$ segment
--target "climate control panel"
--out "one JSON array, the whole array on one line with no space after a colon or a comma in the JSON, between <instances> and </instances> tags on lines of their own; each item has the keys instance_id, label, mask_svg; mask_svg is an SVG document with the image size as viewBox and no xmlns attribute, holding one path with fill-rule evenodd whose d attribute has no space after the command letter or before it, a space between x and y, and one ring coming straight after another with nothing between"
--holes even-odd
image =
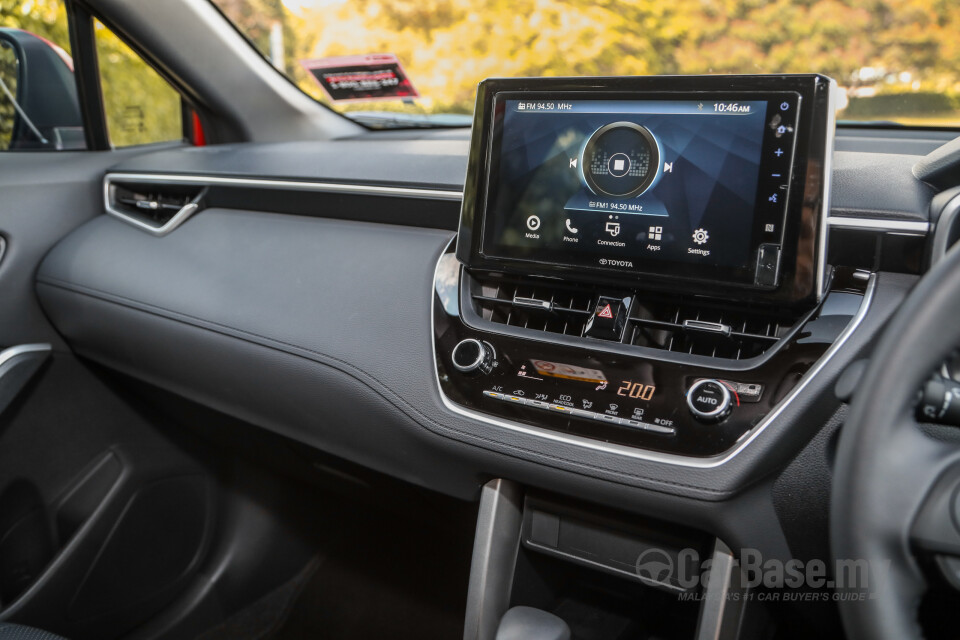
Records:
<instances>
[{"instance_id":1,"label":"climate control panel","mask_svg":"<svg viewBox=\"0 0 960 640\"><path fill-rule=\"evenodd\" d=\"M774 374L771 369L741 374L737 380L726 376L705 377L702 371L675 363L613 356L605 353L525 341L505 336L482 335L465 327L461 338L447 342L456 332L440 338L447 355L438 362L444 392L465 406L494 415L565 432L648 449L708 456L730 447L771 408L773 393L767 381ZM811 347L808 358L812 361L823 351Z\"/></svg>"},{"instance_id":2,"label":"climate control panel","mask_svg":"<svg viewBox=\"0 0 960 640\"><path fill-rule=\"evenodd\" d=\"M500 426L533 427L599 442L706 459L727 452L765 420L824 355L859 311L865 295L854 288L831 292L819 309L808 314L764 356L745 362L636 348L592 337L586 330L579 338L557 337L527 329L497 326L462 308L471 301L456 288L458 275L438 282L433 321L437 374L441 392L452 403Z\"/></svg>"}]
</instances>

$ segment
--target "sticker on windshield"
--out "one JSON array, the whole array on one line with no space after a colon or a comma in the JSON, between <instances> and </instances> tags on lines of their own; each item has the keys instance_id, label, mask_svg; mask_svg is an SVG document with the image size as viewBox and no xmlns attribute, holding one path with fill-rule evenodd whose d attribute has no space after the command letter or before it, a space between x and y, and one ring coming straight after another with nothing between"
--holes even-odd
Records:
<instances>
[{"instance_id":1,"label":"sticker on windshield","mask_svg":"<svg viewBox=\"0 0 960 640\"><path fill-rule=\"evenodd\" d=\"M392 54L369 54L361 55L342 56L300 61L302 65L318 83L331 100L337 102L417 98L419 94L410 81L396 55Z\"/></svg>"}]
</instances>

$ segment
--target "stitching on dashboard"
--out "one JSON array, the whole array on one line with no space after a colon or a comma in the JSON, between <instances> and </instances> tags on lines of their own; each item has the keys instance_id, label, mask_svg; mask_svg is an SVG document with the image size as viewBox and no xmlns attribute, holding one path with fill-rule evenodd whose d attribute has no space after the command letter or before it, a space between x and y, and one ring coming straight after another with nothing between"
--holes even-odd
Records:
<instances>
[{"instance_id":1,"label":"stitching on dashboard","mask_svg":"<svg viewBox=\"0 0 960 640\"><path fill-rule=\"evenodd\" d=\"M731 495L730 491L718 490L691 484L669 481L638 474L607 469L548 454L521 446L504 443L445 425L424 414L398 396L394 400L395 393L376 377L353 364L328 354L246 330L172 310L94 288L65 281L47 275L37 276L37 283L42 284L170 320L184 322L199 328L212 331L259 346L285 352L290 355L304 358L346 373L372 390L393 406L400 410L416 424L434 433L446 431L478 441L523 452L529 455L574 466L579 468L626 478L632 478L661 486L691 489L719 497ZM302 353L279 349L267 343L283 346ZM335 366L323 360L334 362L342 366ZM424 421L434 426L436 430L426 425ZM314 358L306 357L303 353L311 354ZM376 384L380 389L373 388L371 382ZM599 479L610 481L608 477ZM441 433L445 437L451 437Z\"/></svg>"}]
</instances>

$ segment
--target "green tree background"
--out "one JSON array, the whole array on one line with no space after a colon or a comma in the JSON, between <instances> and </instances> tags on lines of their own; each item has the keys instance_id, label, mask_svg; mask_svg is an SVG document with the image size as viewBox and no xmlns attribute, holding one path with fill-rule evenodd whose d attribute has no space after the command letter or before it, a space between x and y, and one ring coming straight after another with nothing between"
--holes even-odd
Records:
<instances>
[{"instance_id":1,"label":"green tree background","mask_svg":"<svg viewBox=\"0 0 960 640\"><path fill-rule=\"evenodd\" d=\"M179 94L106 27L97 22L95 29L106 117L111 143L118 147L177 139L182 138L181 107ZM25 30L47 39L70 53L69 33L65 5L59 0L0 0L0 27L16 28ZM14 115L13 106L0 95L0 150L8 146ZM0 73L12 90L16 83L16 62L10 50L0 49Z\"/></svg>"},{"instance_id":2,"label":"green tree background","mask_svg":"<svg viewBox=\"0 0 960 640\"><path fill-rule=\"evenodd\" d=\"M11 48L0 44L0 79L12 94L16 95L17 77L17 59ZM0 96L0 150L8 148L12 135L15 111L13 104L4 96Z\"/></svg>"},{"instance_id":3,"label":"green tree background","mask_svg":"<svg viewBox=\"0 0 960 640\"><path fill-rule=\"evenodd\" d=\"M960 125L960 2L956 0L630 0L347 0L339 5L293 13L279 0L213 0L262 53L269 56L271 27L278 22L284 35L284 71L306 92L324 102L327 98L299 64L300 59L360 53L396 52L424 98L413 105L378 103L376 109L412 109L423 112L472 112L476 83L485 77L697 73L821 72L835 76L850 100L839 116L854 119L892 119L907 123ZM111 141L117 146L181 138L180 97L107 28L97 25L98 48ZM0 0L0 26L29 30L69 50L66 14L61 0ZM0 149L12 123L12 105L0 98ZM15 67L0 49L0 75L15 84ZM369 103L348 107L370 109Z\"/></svg>"},{"instance_id":4,"label":"green tree background","mask_svg":"<svg viewBox=\"0 0 960 640\"><path fill-rule=\"evenodd\" d=\"M280 19L293 38L287 41L286 70L305 91L324 101L326 97L295 63L296 59L360 53L396 52L424 98L415 107L422 111L471 112L477 82L486 77L513 76L821 72L835 77L850 97L846 116L867 119L891 118L906 122L960 124L960 3L956 0L653 0L350 0L335 6L292 14L277 0L213 0L266 55L268 22ZM404 108L381 104L376 108Z\"/></svg>"},{"instance_id":5,"label":"green tree background","mask_svg":"<svg viewBox=\"0 0 960 640\"><path fill-rule=\"evenodd\" d=\"M182 116L180 95L133 51L106 27L97 21L95 27L98 57L108 132L113 146L119 147L182 139Z\"/></svg>"},{"instance_id":6,"label":"green tree background","mask_svg":"<svg viewBox=\"0 0 960 640\"><path fill-rule=\"evenodd\" d=\"M68 52L70 51L67 21L65 10L60 1L48 0L37 0L27 3L22 0L0 0L0 27L24 29L42 36L64 48ZM0 76L14 95L16 90L18 65L15 56L9 48L0 47ZM15 113L13 105L4 96L0 95L0 150L8 147L13 126Z\"/></svg>"}]
</instances>

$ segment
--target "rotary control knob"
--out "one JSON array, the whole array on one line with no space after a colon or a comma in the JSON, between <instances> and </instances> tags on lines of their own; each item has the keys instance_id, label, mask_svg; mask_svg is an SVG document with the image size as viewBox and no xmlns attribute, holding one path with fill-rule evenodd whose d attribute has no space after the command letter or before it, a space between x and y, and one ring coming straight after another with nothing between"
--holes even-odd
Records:
<instances>
[{"instance_id":1,"label":"rotary control knob","mask_svg":"<svg viewBox=\"0 0 960 640\"><path fill-rule=\"evenodd\" d=\"M464 339L454 347L451 356L453 366L462 373L488 373L493 369L494 355L494 350L488 343L473 339Z\"/></svg>"},{"instance_id":2,"label":"rotary control knob","mask_svg":"<svg viewBox=\"0 0 960 640\"><path fill-rule=\"evenodd\" d=\"M694 383L687 392L687 404L690 411L697 420L709 423L720 422L731 413L733 402L730 391L724 383L714 379L702 379Z\"/></svg>"}]
</instances>

